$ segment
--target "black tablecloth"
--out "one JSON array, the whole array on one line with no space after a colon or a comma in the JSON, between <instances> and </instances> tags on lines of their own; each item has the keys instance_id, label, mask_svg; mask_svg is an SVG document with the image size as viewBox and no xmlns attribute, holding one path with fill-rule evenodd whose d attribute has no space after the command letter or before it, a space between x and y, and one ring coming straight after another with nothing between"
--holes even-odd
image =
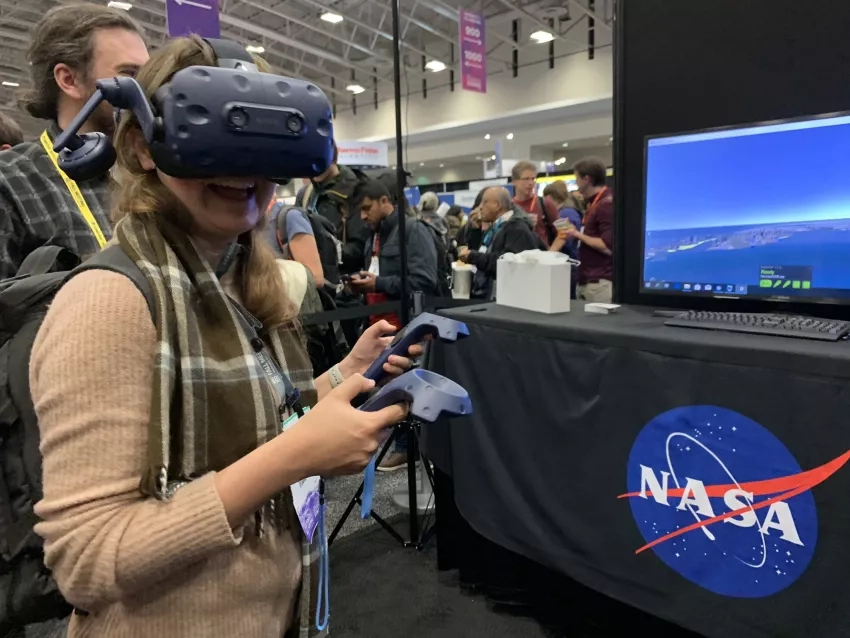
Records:
<instances>
[{"instance_id":1,"label":"black tablecloth","mask_svg":"<svg viewBox=\"0 0 850 638\"><path fill-rule=\"evenodd\" d=\"M846 576L850 567L850 468L843 466L850 444L850 343L826 343L665 327L648 309L626 308L607 316L585 314L579 304L569 315L547 316L490 305L443 312L468 324L471 338L434 348L432 368L466 386L474 402L474 415L423 428L423 448L437 466L453 478L457 509L474 530L496 544L564 574L604 594L708 636L850 636L850 585ZM649 549L650 542L672 535Z\"/></svg>"}]
</instances>

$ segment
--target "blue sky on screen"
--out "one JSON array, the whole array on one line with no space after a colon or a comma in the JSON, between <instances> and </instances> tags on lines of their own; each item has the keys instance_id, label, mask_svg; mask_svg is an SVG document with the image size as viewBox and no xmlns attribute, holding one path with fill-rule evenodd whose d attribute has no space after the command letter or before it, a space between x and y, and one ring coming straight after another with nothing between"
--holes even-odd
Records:
<instances>
[{"instance_id":1,"label":"blue sky on screen","mask_svg":"<svg viewBox=\"0 0 850 638\"><path fill-rule=\"evenodd\" d=\"M800 129L649 147L647 174L647 231L653 231L850 218L850 123L832 126Z\"/></svg>"}]
</instances>

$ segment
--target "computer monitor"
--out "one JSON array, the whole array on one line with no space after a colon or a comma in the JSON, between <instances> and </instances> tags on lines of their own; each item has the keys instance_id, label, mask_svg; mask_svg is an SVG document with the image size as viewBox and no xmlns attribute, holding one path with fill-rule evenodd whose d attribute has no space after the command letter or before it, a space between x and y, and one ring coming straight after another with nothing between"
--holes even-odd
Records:
<instances>
[{"instance_id":1,"label":"computer monitor","mask_svg":"<svg viewBox=\"0 0 850 638\"><path fill-rule=\"evenodd\" d=\"M645 149L645 188L644 237L641 292L651 294L749 298L778 301L850 303L850 113L841 113L789 121L647 138Z\"/></svg>"}]
</instances>

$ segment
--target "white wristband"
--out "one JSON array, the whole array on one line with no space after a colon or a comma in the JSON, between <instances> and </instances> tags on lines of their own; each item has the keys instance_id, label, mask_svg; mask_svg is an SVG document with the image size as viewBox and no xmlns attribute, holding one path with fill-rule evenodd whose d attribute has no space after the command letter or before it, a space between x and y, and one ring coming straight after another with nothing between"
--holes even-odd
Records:
<instances>
[{"instance_id":1,"label":"white wristband","mask_svg":"<svg viewBox=\"0 0 850 638\"><path fill-rule=\"evenodd\" d=\"M344 377L340 369L339 364L337 364L332 367L328 371L331 389L335 388L340 385L344 382Z\"/></svg>"}]
</instances>

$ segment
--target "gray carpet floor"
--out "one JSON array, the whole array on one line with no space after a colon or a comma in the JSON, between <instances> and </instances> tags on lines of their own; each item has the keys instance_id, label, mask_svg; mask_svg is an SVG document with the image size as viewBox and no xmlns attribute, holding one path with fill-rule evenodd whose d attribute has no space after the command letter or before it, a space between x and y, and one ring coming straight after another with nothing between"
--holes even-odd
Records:
<instances>
[{"instance_id":1,"label":"gray carpet floor","mask_svg":"<svg viewBox=\"0 0 850 638\"><path fill-rule=\"evenodd\" d=\"M557 638L531 619L501 614L491 610L482 596L470 596L460 591L454 575L438 573L435 543L431 543L422 551L404 548L379 527L373 526L336 542L331 551L331 636L339 638ZM406 528L407 517L399 517L398 527Z\"/></svg>"},{"instance_id":2,"label":"gray carpet floor","mask_svg":"<svg viewBox=\"0 0 850 638\"><path fill-rule=\"evenodd\" d=\"M327 523L328 535L333 530L342 516L346 507L356 492L362 480L362 473L360 475L336 478L326 481ZM404 469L390 473L377 473L372 510L384 519L399 513L399 510L393 501L393 495L396 490L407 488L407 473ZM357 504L346 521L340 533L341 538L375 524L371 519L361 519L360 514L360 508Z\"/></svg>"}]
</instances>

